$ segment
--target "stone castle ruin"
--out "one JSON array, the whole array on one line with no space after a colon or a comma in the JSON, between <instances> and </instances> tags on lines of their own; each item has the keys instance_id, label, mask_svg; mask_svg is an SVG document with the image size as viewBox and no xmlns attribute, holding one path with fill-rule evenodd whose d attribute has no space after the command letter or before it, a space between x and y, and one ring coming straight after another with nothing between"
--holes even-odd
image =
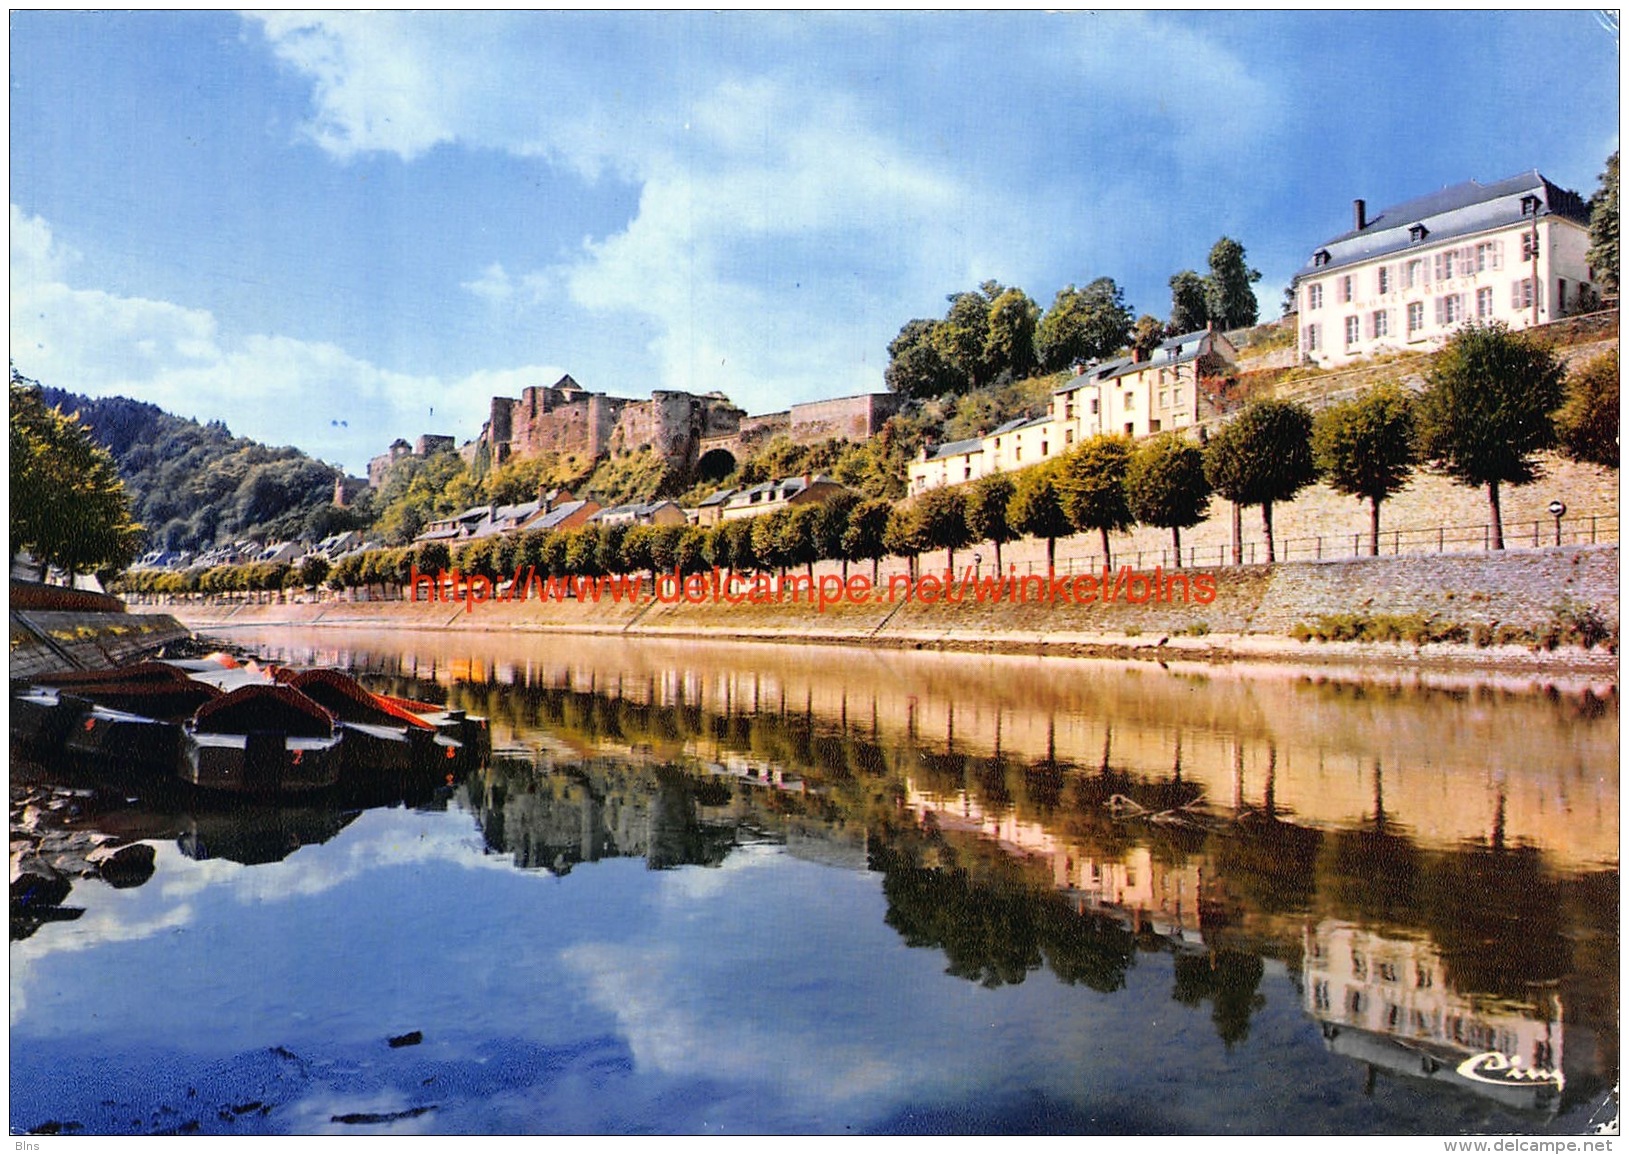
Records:
<instances>
[{"instance_id":1,"label":"stone castle ruin","mask_svg":"<svg viewBox=\"0 0 1629 1155\"><path fill-rule=\"evenodd\" d=\"M692 473L706 459L702 474L721 476L734 469L738 460L782 433L798 444L819 442L834 436L859 441L874 435L888 417L898 411L899 400L894 394L868 394L796 405L784 411L752 417L718 391L700 395L670 390L654 390L647 401L621 398L586 390L567 374L552 385L523 388L520 398L492 397L489 418L476 440L464 448L471 460L484 448L491 465L547 453L584 455L594 460L649 450Z\"/></svg>"},{"instance_id":2,"label":"stone castle ruin","mask_svg":"<svg viewBox=\"0 0 1629 1155\"><path fill-rule=\"evenodd\" d=\"M468 462L483 454L491 466L548 453L584 456L594 461L649 449L693 475L721 478L779 434L798 444L814 444L833 437L866 441L899 409L900 399L895 394L864 394L795 405L774 413L750 416L718 391L700 395L680 391L656 390L644 401L588 391L567 374L551 385L525 387L518 398L492 397L488 419L477 437L458 450ZM452 448L453 439L444 435L424 435L413 446L400 439L369 464L369 481L376 489L392 465L400 459Z\"/></svg>"}]
</instances>

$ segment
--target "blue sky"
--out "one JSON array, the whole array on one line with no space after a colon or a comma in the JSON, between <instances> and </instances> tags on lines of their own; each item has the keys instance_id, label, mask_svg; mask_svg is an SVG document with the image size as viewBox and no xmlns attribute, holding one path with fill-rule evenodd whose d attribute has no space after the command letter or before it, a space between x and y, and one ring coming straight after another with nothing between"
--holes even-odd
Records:
<instances>
[{"instance_id":1,"label":"blue sky","mask_svg":"<svg viewBox=\"0 0 1629 1155\"><path fill-rule=\"evenodd\" d=\"M1171 274L1199 268L1219 235L1235 236L1262 274L1262 315L1277 316L1283 287L1314 245L1348 227L1355 196L1372 209L1467 179L1493 180L1532 168L1588 197L1619 135L1618 44L1590 12L400 13L30 12L10 16L11 360L23 374L88 395L128 395L359 471L393 439L432 431L474 437L494 396L571 374L587 388L638 398L654 389L721 390L750 411L881 388L887 344L909 318L942 316L946 296L992 278L1023 288L1045 308L1062 286L1113 276L1136 311L1167 315Z\"/></svg>"}]
</instances>

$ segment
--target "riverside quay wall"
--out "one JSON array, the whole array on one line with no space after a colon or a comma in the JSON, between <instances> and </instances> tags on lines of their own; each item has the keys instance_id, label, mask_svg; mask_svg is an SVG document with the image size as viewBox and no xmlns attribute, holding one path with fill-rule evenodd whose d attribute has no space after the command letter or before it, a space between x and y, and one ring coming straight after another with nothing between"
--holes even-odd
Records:
<instances>
[{"instance_id":1,"label":"riverside quay wall","mask_svg":"<svg viewBox=\"0 0 1629 1155\"><path fill-rule=\"evenodd\" d=\"M13 580L9 591L10 647L7 671L13 680L63 671L106 669L135 662L187 637L189 632L170 614L128 614L118 599L95 593Z\"/></svg>"},{"instance_id":2,"label":"riverside quay wall","mask_svg":"<svg viewBox=\"0 0 1629 1155\"><path fill-rule=\"evenodd\" d=\"M1619 626L1619 548L1609 545L1352 559L1163 571L1214 581L1214 598L1153 600L952 599L850 601L818 606L813 599L742 603L659 601L647 580L638 599L493 601L474 606L460 600L318 600L280 603L184 602L155 606L196 629L281 626L325 626L542 631L697 637L1076 654L1157 651L1209 657L1403 658L1457 655L1480 664L1523 664L1528 651L1520 646L1328 644L1292 642L1291 632L1330 617L1416 616L1451 625L1541 631L1562 615L1589 614L1615 637ZM1597 670L1616 672L1615 650L1601 646L1572 656Z\"/></svg>"}]
</instances>

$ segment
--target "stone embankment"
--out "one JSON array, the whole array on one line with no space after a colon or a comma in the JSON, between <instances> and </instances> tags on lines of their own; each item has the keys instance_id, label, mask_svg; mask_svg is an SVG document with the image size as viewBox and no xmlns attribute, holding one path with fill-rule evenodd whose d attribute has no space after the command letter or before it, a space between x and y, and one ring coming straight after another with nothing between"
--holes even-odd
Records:
<instances>
[{"instance_id":1,"label":"stone embankment","mask_svg":"<svg viewBox=\"0 0 1629 1155\"><path fill-rule=\"evenodd\" d=\"M52 672L109 668L127 664L187 638L190 631L166 614L127 614L123 602L109 596L28 582L11 581L9 598L10 642L8 673L13 680Z\"/></svg>"},{"instance_id":2,"label":"stone embankment","mask_svg":"<svg viewBox=\"0 0 1629 1155\"><path fill-rule=\"evenodd\" d=\"M167 608L197 631L290 627L561 632L1057 654L1079 656L1294 659L1317 662L1394 662L1503 668L1579 668L1616 676L1619 547L1608 545L1302 562L1147 573L1164 587L1166 599L1081 603L1030 587L1025 600L978 601L971 591L956 600L838 603L819 611L814 604L678 604L651 601L648 578L642 603L512 602L473 606L421 601L181 604ZM1460 630L1467 643L1297 642L1290 634L1337 616L1348 619L1414 619ZM1595 623L1609 640L1592 648L1532 640L1558 635L1557 624L1582 619ZM1170 579L1204 574L1215 580L1215 597L1204 604L1191 591L1187 601ZM1494 644L1520 636L1530 644Z\"/></svg>"}]
</instances>

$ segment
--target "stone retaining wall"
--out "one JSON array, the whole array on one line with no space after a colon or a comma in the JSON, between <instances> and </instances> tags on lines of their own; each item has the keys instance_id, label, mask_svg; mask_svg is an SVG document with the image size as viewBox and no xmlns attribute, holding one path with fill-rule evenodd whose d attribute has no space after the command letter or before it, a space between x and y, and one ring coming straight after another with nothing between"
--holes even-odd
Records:
<instances>
[{"instance_id":1,"label":"stone retaining wall","mask_svg":"<svg viewBox=\"0 0 1629 1155\"><path fill-rule=\"evenodd\" d=\"M1500 554L1486 552L1280 564L1248 626L1252 633L1284 634L1298 623L1314 624L1321 615L1417 614L1467 626L1478 624L1538 628L1551 620L1558 609L1568 604L1595 608L1614 630L1618 624L1618 547L1612 546L1546 548Z\"/></svg>"},{"instance_id":2,"label":"stone retaining wall","mask_svg":"<svg viewBox=\"0 0 1629 1155\"><path fill-rule=\"evenodd\" d=\"M1032 597L1024 602L979 603L970 593L957 602L838 605L821 612L812 604L729 605L712 603L579 606L575 603L511 603L464 610L454 606L406 602L204 605L176 606L176 615L195 628L285 625L393 628L519 630L904 644L933 641L1035 646L1072 645L1085 639L1233 635L1285 639L1299 622L1314 626L1324 615L1417 615L1467 627L1482 625L1539 629L1567 605L1592 608L1614 631L1619 626L1617 545L1512 551L1368 558L1163 572L1161 579L1210 575L1217 593L1207 605L1175 596L1165 601L1090 603Z\"/></svg>"},{"instance_id":3,"label":"stone retaining wall","mask_svg":"<svg viewBox=\"0 0 1629 1155\"><path fill-rule=\"evenodd\" d=\"M13 610L10 614L10 650L7 673L11 679L26 678L43 673L82 669L103 669L128 664L189 636L189 630L168 613L148 614Z\"/></svg>"}]
</instances>

